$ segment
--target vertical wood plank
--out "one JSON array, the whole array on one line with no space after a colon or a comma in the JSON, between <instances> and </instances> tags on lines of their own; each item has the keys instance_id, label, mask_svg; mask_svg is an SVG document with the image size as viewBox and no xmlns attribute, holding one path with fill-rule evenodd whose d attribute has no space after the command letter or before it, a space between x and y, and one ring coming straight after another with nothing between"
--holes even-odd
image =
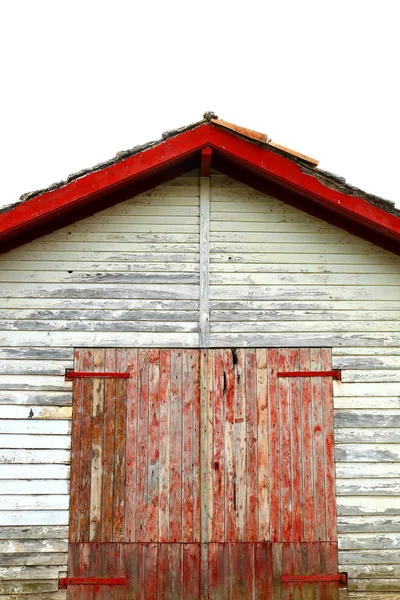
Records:
<instances>
[{"instance_id":1,"label":"vertical wood plank","mask_svg":"<svg viewBox=\"0 0 400 600\"><path fill-rule=\"evenodd\" d=\"M183 545L183 600L198 600L200 597L200 544L189 543Z\"/></svg>"},{"instance_id":2,"label":"vertical wood plank","mask_svg":"<svg viewBox=\"0 0 400 600\"><path fill-rule=\"evenodd\" d=\"M143 558L144 570L144 587L141 593L144 600L157 600L158 594L158 554L159 544L155 543L149 543L142 545L144 546L143 550L144 554Z\"/></svg>"},{"instance_id":3,"label":"vertical wood plank","mask_svg":"<svg viewBox=\"0 0 400 600\"><path fill-rule=\"evenodd\" d=\"M115 435L114 485L113 510L113 542L124 541L125 525L125 499L126 477L126 428L127 406L127 380L123 379L116 379ZM116 358L116 366L117 372L126 372L127 368L127 350L118 348Z\"/></svg>"},{"instance_id":4,"label":"vertical wood plank","mask_svg":"<svg viewBox=\"0 0 400 600\"><path fill-rule=\"evenodd\" d=\"M281 513L280 508L280 489L281 485L280 478L281 465L280 446L280 427L278 385L277 375L278 367L278 351L275 349L268 349L267 376L268 406L269 446L270 482L269 495L270 517L270 540L273 542L281 541L282 537Z\"/></svg>"},{"instance_id":5,"label":"vertical wood plank","mask_svg":"<svg viewBox=\"0 0 400 600\"><path fill-rule=\"evenodd\" d=\"M193 456L193 542L200 542L201 536L201 511L200 472L201 468L200 461L201 450L200 441L201 427L200 404L200 354L197 350L192 353L191 377L193 378Z\"/></svg>"},{"instance_id":6,"label":"vertical wood plank","mask_svg":"<svg viewBox=\"0 0 400 600\"><path fill-rule=\"evenodd\" d=\"M322 403L323 419L324 453L325 463L324 467L325 475L325 502L326 524L326 541L337 541L336 506L335 469L334 446L334 427L333 382L331 377L322 378ZM323 370L331 370L332 366L331 350L326 348L321 350L321 366Z\"/></svg>"},{"instance_id":7,"label":"vertical wood plank","mask_svg":"<svg viewBox=\"0 0 400 600\"><path fill-rule=\"evenodd\" d=\"M223 352L224 371L226 379L225 400L225 424L224 431L225 453L225 492L226 496L225 509L225 532L226 541L231 542L236 541L237 537L236 522L236 473L234 428L235 414L235 389L236 379L233 364L233 352L228 349Z\"/></svg>"},{"instance_id":8,"label":"vertical wood plank","mask_svg":"<svg viewBox=\"0 0 400 600\"><path fill-rule=\"evenodd\" d=\"M217 543L209 543L209 566L208 570L209 588L209 600L224 600L230 598L229 579L230 581L229 558L229 544Z\"/></svg>"},{"instance_id":9,"label":"vertical wood plank","mask_svg":"<svg viewBox=\"0 0 400 600\"><path fill-rule=\"evenodd\" d=\"M325 497L325 470L323 425L322 406L323 402L322 395L322 377L312 377L311 388L312 394L313 416L313 442L314 452L313 454L315 491L315 541L326 541ZM321 371L321 350L312 348L310 352L311 356L311 370Z\"/></svg>"},{"instance_id":10,"label":"vertical wood plank","mask_svg":"<svg viewBox=\"0 0 400 600\"><path fill-rule=\"evenodd\" d=\"M167 596L167 592L169 571L168 549L169 545L168 543L162 543L159 545L157 570L158 572L158 600L166 600Z\"/></svg>"},{"instance_id":11,"label":"vertical wood plank","mask_svg":"<svg viewBox=\"0 0 400 600\"><path fill-rule=\"evenodd\" d=\"M92 414L93 392L93 378L84 378L82 388L82 415L80 437L80 473L79 496L79 541L87 543L90 539L90 502L91 480L92 436ZM93 350L86 348L83 352L83 371L93 372Z\"/></svg>"},{"instance_id":12,"label":"vertical wood plank","mask_svg":"<svg viewBox=\"0 0 400 600\"><path fill-rule=\"evenodd\" d=\"M257 378L257 444L258 470L258 512L259 516L258 535L258 540L269 540L269 500L268 496L269 490L269 475L268 452L269 445L268 432L268 410L267 387L267 349L256 349L256 356Z\"/></svg>"},{"instance_id":13,"label":"vertical wood plank","mask_svg":"<svg viewBox=\"0 0 400 600\"><path fill-rule=\"evenodd\" d=\"M224 522L225 502L225 479L224 474L225 468L224 445L224 379L223 356L222 350L214 350L214 386L213 391L214 395L213 436L213 454L211 467L213 475L213 510L212 533L211 541L221 542L225 540L225 526Z\"/></svg>"},{"instance_id":14,"label":"vertical wood plank","mask_svg":"<svg viewBox=\"0 0 400 600\"><path fill-rule=\"evenodd\" d=\"M183 351L171 351L171 426L170 465L171 469L169 494L170 498L170 521L169 525L170 537L170 542L180 542L182 534L182 395L183 391L182 386Z\"/></svg>"},{"instance_id":15,"label":"vertical wood plank","mask_svg":"<svg viewBox=\"0 0 400 600\"><path fill-rule=\"evenodd\" d=\"M149 452L148 475L147 523L148 535L148 541L155 542L159 539L159 445L159 430L160 408L159 388L160 376L160 350L152 350L149 354L149 419L148 440Z\"/></svg>"},{"instance_id":16,"label":"vertical wood plank","mask_svg":"<svg viewBox=\"0 0 400 600\"><path fill-rule=\"evenodd\" d=\"M285 377L279 379L279 401L280 423L280 478L281 482L280 507L282 517L282 541L287 542L292 540L293 527L292 522L292 467L291 444L291 425L290 388L290 379ZM279 371L288 371L290 366L289 361L289 350L285 349L279 349L278 360Z\"/></svg>"},{"instance_id":17,"label":"vertical wood plank","mask_svg":"<svg viewBox=\"0 0 400 600\"><path fill-rule=\"evenodd\" d=\"M282 543L282 574L293 574L293 543ZM286 583L282 585L282 600L293 600L294 587L293 584L286 584Z\"/></svg>"},{"instance_id":18,"label":"vertical wood plank","mask_svg":"<svg viewBox=\"0 0 400 600\"><path fill-rule=\"evenodd\" d=\"M264 542L254 544L254 600L264 600L265 598L269 598L268 579L268 575L267 544Z\"/></svg>"},{"instance_id":19,"label":"vertical wood plank","mask_svg":"<svg viewBox=\"0 0 400 600\"><path fill-rule=\"evenodd\" d=\"M269 543L271 560L268 562L271 568L270 573L270 579L272 591L272 596L273 600L282 600L282 584L281 580L282 576L283 560L283 544L278 542L276 543Z\"/></svg>"},{"instance_id":20,"label":"vertical wood plank","mask_svg":"<svg viewBox=\"0 0 400 600\"><path fill-rule=\"evenodd\" d=\"M183 403L182 426L182 528L182 542L188 542L193 541L194 515L193 508L194 499L193 494L194 480L193 476L194 456L194 395L193 360L194 351L186 350L183 353Z\"/></svg>"},{"instance_id":21,"label":"vertical wood plank","mask_svg":"<svg viewBox=\"0 0 400 600\"><path fill-rule=\"evenodd\" d=\"M101 512L102 478L103 444L104 420L104 397L105 383L103 378L95 378L93 384L92 421L92 447L91 470L90 520L90 541L96 542L101 540ZM93 368L94 372L105 372L105 349L94 349L93 354Z\"/></svg>"},{"instance_id":22,"label":"vertical wood plank","mask_svg":"<svg viewBox=\"0 0 400 600\"><path fill-rule=\"evenodd\" d=\"M199 310L199 340L201 349L209 347L209 249L210 227L209 219L210 207L210 177L201 177L200 180L200 287Z\"/></svg>"},{"instance_id":23,"label":"vertical wood plank","mask_svg":"<svg viewBox=\"0 0 400 600\"><path fill-rule=\"evenodd\" d=\"M73 411L71 435L71 467L70 484L69 539L70 543L79 541L79 495L80 473L80 443L81 439L80 434L81 429L83 404L82 385L82 379L75 379L73 383ZM83 369L83 352L77 348L74 352L74 368L78 371Z\"/></svg>"},{"instance_id":24,"label":"vertical wood plank","mask_svg":"<svg viewBox=\"0 0 400 600\"><path fill-rule=\"evenodd\" d=\"M206 503L206 511L208 526L206 541L212 540L212 532L214 509L213 500L214 502L213 491L213 471L212 467L214 440L214 365L214 352L210 349L207 353L207 359L205 375L206 379L207 398L206 411L206 422L207 432L206 449L207 464L205 497L207 498Z\"/></svg>"},{"instance_id":25,"label":"vertical wood plank","mask_svg":"<svg viewBox=\"0 0 400 600\"><path fill-rule=\"evenodd\" d=\"M113 503L114 481L115 432L115 414L116 392L116 380L111 378L105 380L105 405L104 428L103 469L102 492L102 534L101 541L108 542L112 540L113 526ZM105 361L106 367L106 371L112 372L116 371L116 349L107 349Z\"/></svg>"},{"instance_id":26,"label":"vertical wood plank","mask_svg":"<svg viewBox=\"0 0 400 600\"><path fill-rule=\"evenodd\" d=\"M292 467L291 479L292 497L292 541L302 541L303 531L303 502L302 479L302 467L303 463L302 458L301 433L302 429L300 398L300 378L296 377L290 379L290 393L291 421L290 429L291 445ZM289 351L289 369L292 371L299 371L299 349L294 349Z\"/></svg>"},{"instance_id":27,"label":"vertical wood plank","mask_svg":"<svg viewBox=\"0 0 400 600\"><path fill-rule=\"evenodd\" d=\"M236 477L235 481L237 537L237 541L246 541L247 529L247 491L246 487L247 479L247 452L246 407L245 381L246 373L244 349L237 349L236 354L237 359L235 369L236 380L235 391L235 469Z\"/></svg>"},{"instance_id":28,"label":"vertical wood plank","mask_svg":"<svg viewBox=\"0 0 400 600\"><path fill-rule=\"evenodd\" d=\"M246 491L247 496L246 503L247 529L246 536L246 542L254 542L258 540L258 479L257 434L257 390L256 367L256 353L254 349L247 349L245 352L245 367L246 371L245 380L246 408L246 428L247 450L247 468Z\"/></svg>"},{"instance_id":29,"label":"vertical wood plank","mask_svg":"<svg viewBox=\"0 0 400 600\"><path fill-rule=\"evenodd\" d=\"M165 542L169 540L169 512L170 466L170 412L171 404L170 400L171 372L171 352L168 350L161 350L160 355L160 430L159 434L160 468L159 495L159 542Z\"/></svg>"},{"instance_id":30,"label":"vertical wood plank","mask_svg":"<svg viewBox=\"0 0 400 600\"><path fill-rule=\"evenodd\" d=\"M301 416L302 428L301 432L302 442L302 477L303 499L303 541L314 541L315 537L315 529L314 518L315 506L314 483L313 456L313 431L311 385L311 378L305 377L300 380L301 404ZM305 371L311 371L310 349L300 349L300 370Z\"/></svg>"},{"instance_id":31,"label":"vertical wood plank","mask_svg":"<svg viewBox=\"0 0 400 600\"><path fill-rule=\"evenodd\" d=\"M146 542L148 538L147 517L148 489L147 491L148 475L148 432L149 410L149 352L146 350L139 350L138 362L139 366L138 371L138 432L137 483L136 481L137 491L136 526L136 542Z\"/></svg>"},{"instance_id":32,"label":"vertical wood plank","mask_svg":"<svg viewBox=\"0 0 400 600\"><path fill-rule=\"evenodd\" d=\"M137 455L138 433L138 349L129 349L127 352L127 368L131 375L127 382L127 409L126 432L126 467L125 500L125 542L134 542L136 539L136 515L137 481Z\"/></svg>"},{"instance_id":33,"label":"vertical wood plank","mask_svg":"<svg viewBox=\"0 0 400 600\"><path fill-rule=\"evenodd\" d=\"M254 594L254 544L250 543L232 543L228 545L229 549L229 573L230 595L230 600L253 600Z\"/></svg>"},{"instance_id":34,"label":"vertical wood plank","mask_svg":"<svg viewBox=\"0 0 400 600\"><path fill-rule=\"evenodd\" d=\"M210 391L212 384L209 379L210 373L212 377L212 370L210 367L211 355L211 351L201 350L200 353L200 425L200 518L201 526L200 530L201 552L201 574L200 591L202 600L207 600L209 593L209 566L208 547L210 520L209 511L213 511L210 505L210 490L211 486L210 477L210 463L211 457L212 435L210 419L210 402L212 397Z\"/></svg>"}]
</instances>

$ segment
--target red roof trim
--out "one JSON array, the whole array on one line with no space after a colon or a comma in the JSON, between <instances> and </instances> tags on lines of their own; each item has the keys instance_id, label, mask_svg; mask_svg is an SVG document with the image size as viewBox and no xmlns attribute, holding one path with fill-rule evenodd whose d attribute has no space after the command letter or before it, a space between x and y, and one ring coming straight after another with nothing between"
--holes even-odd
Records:
<instances>
[{"instance_id":1,"label":"red roof trim","mask_svg":"<svg viewBox=\"0 0 400 600\"><path fill-rule=\"evenodd\" d=\"M387 230L400 236L400 218L384 211L372 205L364 199L337 191L327 187L318 180L316 176L306 173L302 170L299 164L277 154L270 152L267 147L261 147L250 143L244 139L232 136L227 140L226 134L220 129L214 128L209 136L209 145L215 149L219 149L225 154L229 154L236 159L254 169L255 168L260 172L280 183L297 191L320 200L327 204L346 212L363 220L367 223L372 223L379 226L382 231Z\"/></svg>"},{"instance_id":2,"label":"red roof trim","mask_svg":"<svg viewBox=\"0 0 400 600\"><path fill-rule=\"evenodd\" d=\"M238 164L247 171L278 185L318 205L319 210L337 214L346 221L346 229L351 231L352 223L357 236L360 227L365 230L362 236L395 252L400 254L400 218L372 205L364 199L341 192L326 186L314 175L304 171L300 164L276 153L269 148L239 136L217 125L205 123L192 129L184 131L156 145L102 169L88 174L65 185L28 200L0 215L0 240L8 242L4 246L10 247L13 237L20 244L21 235L37 229L40 236L40 225L51 222L63 213L67 213L136 182L148 180L151 185L151 178L174 167L198 153L200 162L200 150L207 146L233 164ZM298 208L302 208L300 199Z\"/></svg>"}]
</instances>

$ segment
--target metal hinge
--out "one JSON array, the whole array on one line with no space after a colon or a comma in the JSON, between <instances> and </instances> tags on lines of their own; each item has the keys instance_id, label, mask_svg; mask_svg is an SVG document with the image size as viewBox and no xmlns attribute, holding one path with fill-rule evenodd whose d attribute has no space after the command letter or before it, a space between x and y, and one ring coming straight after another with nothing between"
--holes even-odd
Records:
<instances>
[{"instance_id":1,"label":"metal hinge","mask_svg":"<svg viewBox=\"0 0 400 600\"><path fill-rule=\"evenodd\" d=\"M126 585L126 577L112 578L90 577L67 577L59 579L59 589L66 589L70 585L97 585L95 586L104 585Z\"/></svg>"},{"instance_id":2,"label":"metal hinge","mask_svg":"<svg viewBox=\"0 0 400 600\"><path fill-rule=\"evenodd\" d=\"M332 377L336 380L341 380L341 370L332 370L330 371L308 371L278 372L277 375L279 377Z\"/></svg>"},{"instance_id":3,"label":"metal hinge","mask_svg":"<svg viewBox=\"0 0 400 600\"><path fill-rule=\"evenodd\" d=\"M118 378L127 379L131 377L131 372L78 372L71 369L65 369L65 379L70 380L80 378Z\"/></svg>"},{"instance_id":4,"label":"metal hinge","mask_svg":"<svg viewBox=\"0 0 400 600\"><path fill-rule=\"evenodd\" d=\"M347 573L338 573L340 574L322 575L324 574L302 575L283 575L281 579L282 583L306 583L319 582L324 583L333 582L337 582L345 584L347 583Z\"/></svg>"}]
</instances>

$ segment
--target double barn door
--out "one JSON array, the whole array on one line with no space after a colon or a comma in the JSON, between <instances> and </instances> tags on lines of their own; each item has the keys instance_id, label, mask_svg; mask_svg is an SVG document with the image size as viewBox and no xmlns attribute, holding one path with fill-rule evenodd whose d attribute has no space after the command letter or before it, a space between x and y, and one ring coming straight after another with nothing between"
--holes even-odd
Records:
<instances>
[{"instance_id":1,"label":"double barn door","mask_svg":"<svg viewBox=\"0 0 400 600\"><path fill-rule=\"evenodd\" d=\"M75 351L72 447L68 599L186 599L337 598L337 582L320 580L337 575L336 508L334 481L332 376L305 377L281 376L284 372L328 371L332 368L329 349L234 349L212 350L120 349L84 349Z\"/></svg>"}]
</instances>

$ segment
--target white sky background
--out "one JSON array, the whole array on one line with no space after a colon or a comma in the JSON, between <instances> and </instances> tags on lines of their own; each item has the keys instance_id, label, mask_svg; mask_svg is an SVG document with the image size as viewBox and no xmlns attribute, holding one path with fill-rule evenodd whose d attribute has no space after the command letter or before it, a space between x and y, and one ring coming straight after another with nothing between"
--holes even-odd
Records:
<instances>
[{"instance_id":1,"label":"white sky background","mask_svg":"<svg viewBox=\"0 0 400 600\"><path fill-rule=\"evenodd\" d=\"M400 136L400 44L399 23L400 3L396 0L217 0L211 1L148 0L0 0L0 171L1 177L0 206L16 202L22 193L50 185L71 173L114 156L116 152L160 137L162 132L199 120L207 109L215 111L220 118L269 134L273 141L320 159L320 167L346 177L348 182L400 204L398 177L398 147Z\"/></svg>"}]
</instances>

